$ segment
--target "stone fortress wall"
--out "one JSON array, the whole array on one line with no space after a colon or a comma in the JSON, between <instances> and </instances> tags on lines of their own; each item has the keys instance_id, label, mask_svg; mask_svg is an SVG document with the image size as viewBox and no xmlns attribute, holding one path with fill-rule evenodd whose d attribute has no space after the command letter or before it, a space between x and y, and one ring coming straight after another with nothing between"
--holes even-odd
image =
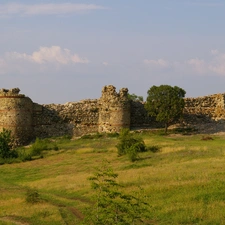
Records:
<instances>
[{"instance_id":1,"label":"stone fortress wall","mask_svg":"<svg viewBox=\"0 0 225 225\"><path fill-rule=\"evenodd\" d=\"M25 143L29 141L34 137L33 128L33 104L32 100L24 95L18 93L21 91L17 88L10 89L12 90L2 89L0 91L0 131L4 128L8 130L11 130L12 134L15 138L15 143L20 143L21 141Z\"/></svg>"},{"instance_id":2,"label":"stone fortress wall","mask_svg":"<svg viewBox=\"0 0 225 225\"><path fill-rule=\"evenodd\" d=\"M90 133L101 132L118 132L122 128L129 128L133 129L146 128L150 129L159 126L156 122L149 117L144 107L144 103L140 102L130 101L127 96L128 92L128 88L122 88L117 94L115 86L109 85L102 88L102 95L100 99L84 100L77 102L71 102L64 104L52 104L42 105L32 102L31 99L19 93L20 89L16 88L9 90L4 89L0 90L0 129L4 128L12 130L12 132L19 144L23 144L37 137L43 138L47 137L68 135L73 136L79 136ZM194 126L202 132L210 133L222 131L225 132L225 94L217 94L208 96L196 98L185 98L186 105L184 112L184 120L182 125L187 126Z\"/></svg>"}]
</instances>

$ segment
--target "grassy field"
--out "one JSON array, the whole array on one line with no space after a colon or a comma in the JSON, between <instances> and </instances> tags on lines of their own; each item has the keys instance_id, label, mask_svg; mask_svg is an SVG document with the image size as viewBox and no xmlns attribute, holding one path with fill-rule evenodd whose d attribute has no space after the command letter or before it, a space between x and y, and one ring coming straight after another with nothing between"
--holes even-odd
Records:
<instances>
[{"instance_id":1,"label":"grassy field","mask_svg":"<svg viewBox=\"0 0 225 225\"><path fill-rule=\"evenodd\" d=\"M43 153L43 158L20 163L6 164L0 166L0 224L36 225L79 224L83 217L83 213L86 207L91 206L93 191L87 178L93 175L95 168L101 164L104 159L109 160L113 169L118 175L117 181L124 186L124 191L130 193L141 186L147 195L150 208L149 212L150 220L149 224L218 224L225 224L225 136L212 135L208 138L201 135L189 135L171 134L166 136L150 132L134 134L142 137L149 148L156 151L149 151L140 154L140 159L135 162L130 162L127 156L118 157L115 145L119 142L116 137L98 137L91 139L84 139L70 140L65 138L53 140L60 150L48 150ZM36 192L40 195L37 203L30 203L26 201L29 191L32 193Z\"/></svg>"}]
</instances>

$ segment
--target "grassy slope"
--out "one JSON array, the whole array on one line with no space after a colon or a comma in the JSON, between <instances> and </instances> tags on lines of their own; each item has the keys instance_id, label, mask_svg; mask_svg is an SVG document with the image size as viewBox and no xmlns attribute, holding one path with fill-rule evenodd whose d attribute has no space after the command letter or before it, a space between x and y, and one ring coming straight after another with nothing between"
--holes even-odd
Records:
<instances>
[{"instance_id":1,"label":"grassy slope","mask_svg":"<svg viewBox=\"0 0 225 225\"><path fill-rule=\"evenodd\" d=\"M129 162L126 156L118 158L115 146L117 142L117 138L108 138L81 140L76 140L69 142L62 142L58 144L61 150L57 151L48 151L44 158L23 163L0 165L0 224L77 224L83 216L82 212L86 206L90 206L92 192L87 178L92 175L98 165L105 159L109 160L115 172L119 173L118 182L124 185L127 192L134 190L139 185L145 189L150 206L150 215L152 219L152 224L225 224L224 208L225 204L225 160L224 137L215 136L213 140L203 141L201 135L191 136L163 136L146 133L141 135L144 139L147 146L158 146L161 150L155 153L151 152L142 153L139 160L134 163ZM30 204L25 201L28 188L36 189L40 194L42 201L36 204Z\"/></svg>"}]
</instances>

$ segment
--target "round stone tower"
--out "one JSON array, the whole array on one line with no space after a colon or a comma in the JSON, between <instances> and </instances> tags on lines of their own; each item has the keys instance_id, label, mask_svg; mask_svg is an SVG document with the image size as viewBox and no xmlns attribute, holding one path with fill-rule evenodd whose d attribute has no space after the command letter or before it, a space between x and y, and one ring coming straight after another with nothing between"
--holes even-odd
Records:
<instances>
[{"instance_id":1,"label":"round stone tower","mask_svg":"<svg viewBox=\"0 0 225 225\"><path fill-rule=\"evenodd\" d=\"M11 133L15 141L15 144L21 145L29 142L33 136L32 116L33 114L33 104L32 100L24 95L20 94L19 93L20 90L18 88L14 88L9 90L7 89L1 89L0 92L0 130L1 132L4 128L8 130L11 130L12 133Z\"/></svg>"},{"instance_id":2,"label":"round stone tower","mask_svg":"<svg viewBox=\"0 0 225 225\"><path fill-rule=\"evenodd\" d=\"M115 86L109 85L108 86L104 86L102 90L102 95L100 99L99 100L100 107L99 108L99 132L104 132L108 133L113 132L118 132L123 128L130 128L130 102L127 95L128 91L128 89L126 88L122 88L117 94Z\"/></svg>"}]
</instances>

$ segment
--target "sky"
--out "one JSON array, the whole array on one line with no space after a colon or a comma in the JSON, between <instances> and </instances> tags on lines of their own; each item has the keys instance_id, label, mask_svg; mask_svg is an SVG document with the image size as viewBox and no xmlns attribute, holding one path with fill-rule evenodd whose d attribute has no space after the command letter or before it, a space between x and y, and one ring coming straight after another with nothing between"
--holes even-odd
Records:
<instances>
[{"instance_id":1,"label":"sky","mask_svg":"<svg viewBox=\"0 0 225 225\"><path fill-rule=\"evenodd\" d=\"M118 91L123 87L127 87L130 93L146 98L148 89L154 85L158 86L163 84L182 87L186 92L186 97L197 97L219 93L225 93L225 0L87 0L13 0L0 0L0 88L9 89L19 87L22 93L29 97L35 102L42 104L74 102L84 99L94 99L100 97L103 86L113 84Z\"/></svg>"}]
</instances>

